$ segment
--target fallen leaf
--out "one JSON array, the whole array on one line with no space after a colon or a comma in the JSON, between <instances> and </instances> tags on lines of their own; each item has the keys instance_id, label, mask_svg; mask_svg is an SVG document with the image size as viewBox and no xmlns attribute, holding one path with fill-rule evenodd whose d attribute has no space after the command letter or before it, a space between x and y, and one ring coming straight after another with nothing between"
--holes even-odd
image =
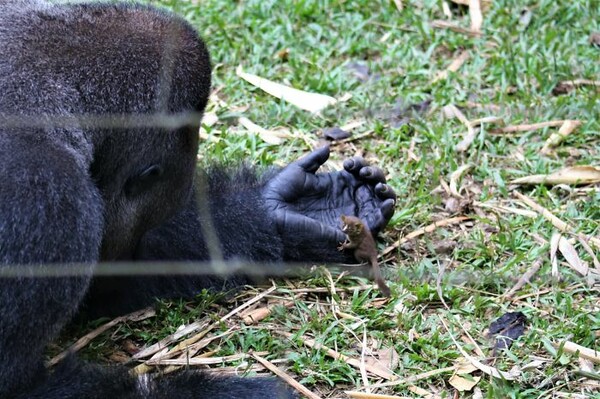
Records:
<instances>
[{"instance_id":1,"label":"fallen leaf","mask_svg":"<svg viewBox=\"0 0 600 399\"><path fill-rule=\"evenodd\" d=\"M282 139L291 137L290 133L279 132L268 130L259 126L247 118L245 117L240 117L238 120L241 125L247 130L251 133L257 133L261 139L267 143L275 145L282 143Z\"/></svg>"},{"instance_id":2,"label":"fallen leaf","mask_svg":"<svg viewBox=\"0 0 600 399\"><path fill-rule=\"evenodd\" d=\"M462 197L459 192L458 186L458 182L462 176L465 172L472 168L472 165L468 164L465 164L460 167L450 175L450 181L449 186L451 194L456 197L461 198L463 198Z\"/></svg>"},{"instance_id":3,"label":"fallen leaf","mask_svg":"<svg viewBox=\"0 0 600 399\"><path fill-rule=\"evenodd\" d=\"M243 79L271 95L277 98L281 99L302 109L314 113L318 113L328 106L335 104L337 101L335 98L321 94L308 92L290 87L279 83L274 82L256 75L243 72L242 66L239 66L236 70L236 74Z\"/></svg>"},{"instance_id":4,"label":"fallen leaf","mask_svg":"<svg viewBox=\"0 0 600 399\"><path fill-rule=\"evenodd\" d=\"M392 346L388 348L381 348L378 352L379 357L379 361L383 363L383 365L391 370L393 370L397 368L399 364L399 355Z\"/></svg>"},{"instance_id":5,"label":"fallen leaf","mask_svg":"<svg viewBox=\"0 0 600 399\"><path fill-rule=\"evenodd\" d=\"M472 390L474 386L478 383L481 378L480 376L475 376L471 375L473 372L478 371L478 368L473 365L469 360L463 357L458 357L455 362L455 369L454 373L448 382L459 391L468 391Z\"/></svg>"},{"instance_id":6,"label":"fallen leaf","mask_svg":"<svg viewBox=\"0 0 600 399\"><path fill-rule=\"evenodd\" d=\"M570 244L566 238L561 236L561 237L558 243L558 248L561 253L569 265L569 266L582 275L585 276L588 274L589 268L586 262L582 261L578 255L574 247Z\"/></svg>"},{"instance_id":7,"label":"fallen leaf","mask_svg":"<svg viewBox=\"0 0 600 399\"><path fill-rule=\"evenodd\" d=\"M455 372L457 373L455 374L469 374L477 370L478 370L471 362L463 357L460 357L455 360L455 364L457 363Z\"/></svg>"},{"instance_id":8,"label":"fallen leaf","mask_svg":"<svg viewBox=\"0 0 600 399\"><path fill-rule=\"evenodd\" d=\"M472 376L468 374L464 374L469 377L468 378L455 374L450 378L448 382L455 388L459 391L463 392L472 390L479 381L480 381L481 377L479 376Z\"/></svg>"},{"instance_id":9,"label":"fallen leaf","mask_svg":"<svg viewBox=\"0 0 600 399\"><path fill-rule=\"evenodd\" d=\"M510 182L512 184L545 184L549 185L568 184L591 184L600 182L600 168L598 167L586 165L581 165L579 166L568 167L547 175L532 175L516 179Z\"/></svg>"},{"instance_id":10,"label":"fallen leaf","mask_svg":"<svg viewBox=\"0 0 600 399\"><path fill-rule=\"evenodd\" d=\"M528 371L537 369L544 365L547 361L545 360L534 360L529 363L521 367L521 370L524 371Z\"/></svg>"},{"instance_id":11,"label":"fallen leaf","mask_svg":"<svg viewBox=\"0 0 600 399\"><path fill-rule=\"evenodd\" d=\"M560 233L556 233L551 237L550 244L550 258L552 267L551 270L551 274L556 280L559 276L557 255L559 243L562 237Z\"/></svg>"}]
</instances>

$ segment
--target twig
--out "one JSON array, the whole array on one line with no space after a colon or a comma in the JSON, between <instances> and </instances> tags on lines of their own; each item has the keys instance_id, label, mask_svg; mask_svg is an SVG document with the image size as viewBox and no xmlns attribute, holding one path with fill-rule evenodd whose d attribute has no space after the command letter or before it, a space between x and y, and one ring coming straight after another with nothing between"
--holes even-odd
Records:
<instances>
[{"instance_id":1,"label":"twig","mask_svg":"<svg viewBox=\"0 0 600 399\"><path fill-rule=\"evenodd\" d=\"M559 129L557 133L552 133L546 141L541 151L542 154L547 154L551 148L556 146L562 141L570 134L579 126L581 125L581 122L576 120L566 120Z\"/></svg>"},{"instance_id":2,"label":"twig","mask_svg":"<svg viewBox=\"0 0 600 399\"><path fill-rule=\"evenodd\" d=\"M446 323L442 317L438 315L439 318L443 326L446 330L459 351L472 365L484 373L496 378L499 378L507 380L512 380L516 379L516 375L509 373L501 371L493 367L484 364L479 361L468 354L456 340Z\"/></svg>"},{"instance_id":3,"label":"twig","mask_svg":"<svg viewBox=\"0 0 600 399\"><path fill-rule=\"evenodd\" d=\"M457 25L456 24L441 20L436 20L430 23L433 28L444 29L448 29L458 33L466 34L475 37L479 37L483 36L482 32L471 30L473 29L464 28Z\"/></svg>"},{"instance_id":4,"label":"twig","mask_svg":"<svg viewBox=\"0 0 600 399\"><path fill-rule=\"evenodd\" d=\"M600 262L593 250L588 244L587 241L588 238L581 234L577 234L577 236L578 240L587 253L589 254L593 261L595 267L600 273Z\"/></svg>"},{"instance_id":5,"label":"twig","mask_svg":"<svg viewBox=\"0 0 600 399\"><path fill-rule=\"evenodd\" d=\"M488 110L492 112L500 112L502 109L502 107L498 105L489 103L490 104L484 104L470 101L466 101L463 106L465 107L472 108L479 108L484 110Z\"/></svg>"},{"instance_id":6,"label":"twig","mask_svg":"<svg viewBox=\"0 0 600 399\"><path fill-rule=\"evenodd\" d=\"M514 214L531 218L535 218L539 215L536 212L528 210L510 207L509 206L489 204L490 203L484 203L477 201L473 201L473 206L486 209L489 209L499 213L505 213Z\"/></svg>"},{"instance_id":7,"label":"twig","mask_svg":"<svg viewBox=\"0 0 600 399\"><path fill-rule=\"evenodd\" d=\"M126 321L140 321L155 316L155 311L151 308L145 308L145 309L134 312L127 315L118 317L102 325L79 339L66 350L60 353L47 362L45 366L50 367L55 365L66 357L68 354L79 351L91 342L95 338L116 325Z\"/></svg>"},{"instance_id":8,"label":"twig","mask_svg":"<svg viewBox=\"0 0 600 399\"><path fill-rule=\"evenodd\" d=\"M291 293L330 293L330 287L315 287L313 288L307 288L287 289L283 289L281 288L277 291L283 291ZM364 291L372 288L376 285L370 284L372 285L363 285L347 287L336 287L336 291L354 292L352 291Z\"/></svg>"},{"instance_id":9,"label":"twig","mask_svg":"<svg viewBox=\"0 0 600 399\"><path fill-rule=\"evenodd\" d=\"M294 298L289 300L283 300L275 302L263 307L258 308L248 312L244 312L242 316L244 324L250 325L251 324L255 324L269 316L272 312L274 308L278 306L282 306L288 308L294 306L294 300L295 300L303 296L303 294L299 294L294 296Z\"/></svg>"},{"instance_id":10,"label":"twig","mask_svg":"<svg viewBox=\"0 0 600 399\"><path fill-rule=\"evenodd\" d=\"M204 328L210 323L205 320L201 320L190 324L170 335L164 338L152 345L142 350L135 354L132 358L135 359L142 359L155 354L165 348L172 343L177 341L187 335Z\"/></svg>"},{"instance_id":11,"label":"twig","mask_svg":"<svg viewBox=\"0 0 600 399\"><path fill-rule=\"evenodd\" d=\"M375 132L374 130L370 130L365 132L358 135L349 137L345 139L339 140L335 140L330 144L334 145L352 142L360 140L371 135Z\"/></svg>"},{"instance_id":12,"label":"twig","mask_svg":"<svg viewBox=\"0 0 600 399\"><path fill-rule=\"evenodd\" d=\"M570 341L565 341L563 346L563 350L568 353L577 354L581 357L589 360L595 363L600 364L600 352L582 346ZM554 346L558 348L561 344L555 343Z\"/></svg>"},{"instance_id":13,"label":"twig","mask_svg":"<svg viewBox=\"0 0 600 399\"><path fill-rule=\"evenodd\" d=\"M469 52L466 50L462 50L459 54L449 65L445 70L439 72L433 80L433 83L447 78L450 72L456 72L464 63L469 57Z\"/></svg>"},{"instance_id":14,"label":"twig","mask_svg":"<svg viewBox=\"0 0 600 399\"><path fill-rule=\"evenodd\" d=\"M472 165L466 164L458 168L458 169L451 173L450 178L449 186L450 192L454 197L458 198L462 198L459 192L458 186L458 182L461 178L463 174L472 168Z\"/></svg>"},{"instance_id":15,"label":"twig","mask_svg":"<svg viewBox=\"0 0 600 399\"><path fill-rule=\"evenodd\" d=\"M262 357L257 353L254 352L249 355L269 370L275 374L283 380L289 385L295 389L303 395L311 399L321 399L321 397L315 394L294 379L289 375L279 368L272 363Z\"/></svg>"},{"instance_id":16,"label":"twig","mask_svg":"<svg viewBox=\"0 0 600 399\"><path fill-rule=\"evenodd\" d=\"M467 129L467 133L464 137L458 145L457 143L456 150L459 152L465 152L474 140L477 134L477 132L474 128L472 124L466 117L457 107L451 104L443 108L448 112L451 113L454 117L458 119L464 124Z\"/></svg>"},{"instance_id":17,"label":"twig","mask_svg":"<svg viewBox=\"0 0 600 399\"><path fill-rule=\"evenodd\" d=\"M491 130L490 129L490 133L494 134L503 133L508 133L523 132L527 131L536 130L548 127L558 127L563 125L567 120L556 120L554 121L549 121L537 123L530 124L526 124L514 125L504 127ZM580 122L578 121L571 121L574 122Z\"/></svg>"},{"instance_id":18,"label":"twig","mask_svg":"<svg viewBox=\"0 0 600 399\"><path fill-rule=\"evenodd\" d=\"M553 292L557 289L553 288L548 288L533 293L525 294L515 298L513 302L518 302L524 299L525 299L536 296L540 296L549 293ZM565 288L561 288L561 291L567 291L571 292L576 289L583 287L585 284L581 283L570 287Z\"/></svg>"},{"instance_id":19,"label":"twig","mask_svg":"<svg viewBox=\"0 0 600 399\"><path fill-rule=\"evenodd\" d=\"M367 329L365 323L361 320L362 325L363 329L363 339L361 343L360 369L360 373L364 383L363 385L368 393L370 393L369 381L365 365L366 365L365 356L367 349Z\"/></svg>"},{"instance_id":20,"label":"twig","mask_svg":"<svg viewBox=\"0 0 600 399\"><path fill-rule=\"evenodd\" d=\"M302 337L298 337L302 344L310 348L323 350L330 357L334 358L334 359L343 361L360 371L361 364L360 360L344 355L317 342L315 340ZM392 371L373 365L365 364L366 370L375 375L388 380L394 380L398 378ZM293 334L281 331L277 331L277 333L289 339L293 339Z\"/></svg>"},{"instance_id":21,"label":"twig","mask_svg":"<svg viewBox=\"0 0 600 399\"><path fill-rule=\"evenodd\" d=\"M483 17L482 15L480 1L478 0L469 0L469 11L471 22L471 30L477 32L481 32L481 28L483 21Z\"/></svg>"},{"instance_id":22,"label":"twig","mask_svg":"<svg viewBox=\"0 0 600 399\"><path fill-rule=\"evenodd\" d=\"M277 289L277 286L272 287L239 306L224 316L218 321L213 323L201 332L185 340L180 342L173 348L166 353L161 355L155 359L151 359L151 361L155 362L159 360L165 360L174 356L188 347L201 339L213 329L234 315L246 308L259 301ZM141 364L140 364L131 371L135 374L138 374L147 370L147 364ZM152 346L153 348L153 353L159 352L162 348L155 346L156 344Z\"/></svg>"},{"instance_id":23,"label":"twig","mask_svg":"<svg viewBox=\"0 0 600 399\"><path fill-rule=\"evenodd\" d=\"M517 191L513 191L513 194L518 198L525 203L539 214L552 223L552 225L558 229L563 232L569 232L577 235L572 226L565 222L561 220L550 212L550 211L538 204L530 198L522 194ZM600 239L592 236L584 235L580 233L579 234L595 245L600 249Z\"/></svg>"},{"instance_id":24,"label":"twig","mask_svg":"<svg viewBox=\"0 0 600 399\"><path fill-rule=\"evenodd\" d=\"M585 79L573 79L575 80L561 81L554 87L553 92L555 94L559 94L566 93L578 87L585 86L595 86L596 90L600 90L600 81L597 81Z\"/></svg>"},{"instance_id":25,"label":"twig","mask_svg":"<svg viewBox=\"0 0 600 399\"><path fill-rule=\"evenodd\" d=\"M243 354L238 354L226 356L210 357L201 357L174 359L166 359L150 360L146 362L146 364L153 365L177 365L181 366L190 365L209 365L220 364L225 362L229 362L241 360L251 357L250 354L241 353ZM257 354L265 355L269 352L259 352Z\"/></svg>"},{"instance_id":26,"label":"twig","mask_svg":"<svg viewBox=\"0 0 600 399\"><path fill-rule=\"evenodd\" d=\"M475 119L470 121L470 124L474 127L479 126L483 124L504 124L504 120L502 117L492 116L488 116L486 117Z\"/></svg>"},{"instance_id":27,"label":"twig","mask_svg":"<svg viewBox=\"0 0 600 399\"><path fill-rule=\"evenodd\" d=\"M541 258L537 258L532 264L530 268L526 271L512 288L507 292L501 296L501 299L511 299L515 294L519 290L523 287L530 282L531 278L538 272L543 262Z\"/></svg>"},{"instance_id":28,"label":"twig","mask_svg":"<svg viewBox=\"0 0 600 399\"><path fill-rule=\"evenodd\" d=\"M460 322L460 319L459 321L459 325L462 330L467 337L474 349L473 349L477 354L480 358L484 358L485 356L484 352L465 327L465 324Z\"/></svg>"},{"instance_id":29,"label":"twig","mask_svg":"<svg viewBox=\"0 0 600 399\"><path fill-rule=\"evenodd\" d=\"M361 399L412 399L412 398L404 396L400 396L380 394L367 393L363 392L351 391L344 391L345 394L352 398Z\"/></svg>"},{"instance_id":30,"label":"twig","mask_svg":"<svg viewBox=\"0 0 600 399\"><path fill-rule=\"evenodd\" d=\"M378 388L395 386L404 384L408 384L417 382L421 380L428 379L439 374L447 373L448 372L452 372L456 370L457 366L450 366L447 367L418 374L402 379L376 384L371 385L372 388Z\"/></svg>"}]
</instances>

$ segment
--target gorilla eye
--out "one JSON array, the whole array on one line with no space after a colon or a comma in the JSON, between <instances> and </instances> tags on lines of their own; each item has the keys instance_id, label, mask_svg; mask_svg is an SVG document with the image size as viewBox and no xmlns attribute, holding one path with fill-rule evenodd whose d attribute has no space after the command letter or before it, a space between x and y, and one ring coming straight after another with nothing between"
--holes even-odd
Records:
<instances>
[{"instance_id":1,"label":"gorilla eye","mask_svg":"<svg viewBox=\"0 0 600 399\"><path fill-rule=\"evenodd\" d=\"M152 165L144 170L144 171L140 173L139 178L142 179L149 179L155 178L160 176L164 173L163 172L162 168L158 165Z\"/></svg>"},{"instance_id":2,"label":"gorilla eye","mask_svg":"<svg viewBox=\"0 0 600 399\"><path fill-rule=\"evenodd\" d=\"M126 183L124 189L126 196L135 196L151 188L156 182L160 180L164 172L162 167L156 164L148 167L138 174L129 178Z\"/></svg>"}]
</instances>

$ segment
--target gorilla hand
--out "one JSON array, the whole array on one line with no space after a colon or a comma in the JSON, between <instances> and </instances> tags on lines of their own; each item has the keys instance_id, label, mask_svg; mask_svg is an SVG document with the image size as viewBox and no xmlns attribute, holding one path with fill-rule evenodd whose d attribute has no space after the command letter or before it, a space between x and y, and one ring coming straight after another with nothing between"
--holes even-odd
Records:
<instances>
[{"instance_id":1,"label":"gorilla hand","mask_svg":"<svg viewBox=\"0 0 600 399\"><path fill-rule=\"evenodd\" d=\"M361 157L348 158L344 163L344 170L328 173L315 174L317 170L329 158L329 146L318 149L286 167L267 182L262 193L268 211L272 214L285 246L285 256L287 260L320 261L344 261L352 258L337 252L336 246L346 238L340 227L340 215L357 216L365 221L374 235L385 226L393 215L396 196L392 188L385 183L385 178L382 170L376 167L368 166Z\"/></svg>"}]
</instances>

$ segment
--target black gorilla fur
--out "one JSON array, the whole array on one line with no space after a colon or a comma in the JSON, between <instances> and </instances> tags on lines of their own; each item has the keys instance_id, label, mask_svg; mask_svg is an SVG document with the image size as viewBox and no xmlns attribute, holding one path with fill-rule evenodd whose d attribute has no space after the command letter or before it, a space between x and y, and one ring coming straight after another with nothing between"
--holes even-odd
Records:
<instances>
[{"instance_id":1,"label":"black gorilla fur","mask_svg":"<svg viewBox=\"0 0 600 399\"><path fill-rule=\"evenodd\" d=\"M92 277L97 261L140 260L210 260L203 229L208 224L214 227L223 258L270 262L309 260L336 261L351 259L351 254L339 254L335 248L344 237L339 228L339 214L360 215L375 233L387 224L393 212L395 194L385 183L381 171L356 158L346 161L344 171L314 174L330 153L324 147L283 169L258 177L248 168L231 174L218 169L200 172L198 195L192 189L198 140L199 115L205 108L210 88L210 65L207 50L195 31L182 19L147 6L99 4L51 5L39 0L0 0L0 272L19 265L28 265L18 277L0 277L0 398L148 398L183 397L246 398L291 397L291 393L274 379L213 378L190 371L159 379L129 377L126 369L89 365L70 358L48 374L43 365L43 350L77 311L93 314L119 312L150 303L156 297L193 294L203 287L219 287L225 279L202 276L168 277ZM127 115L142 123L155 114L182 116L194 121L179 127L106 125L98 122L128 121ZM26 270L59 272L70 263L87 265L82 275L66 277L32 277Z\"/></svg>"}]
</instances>

